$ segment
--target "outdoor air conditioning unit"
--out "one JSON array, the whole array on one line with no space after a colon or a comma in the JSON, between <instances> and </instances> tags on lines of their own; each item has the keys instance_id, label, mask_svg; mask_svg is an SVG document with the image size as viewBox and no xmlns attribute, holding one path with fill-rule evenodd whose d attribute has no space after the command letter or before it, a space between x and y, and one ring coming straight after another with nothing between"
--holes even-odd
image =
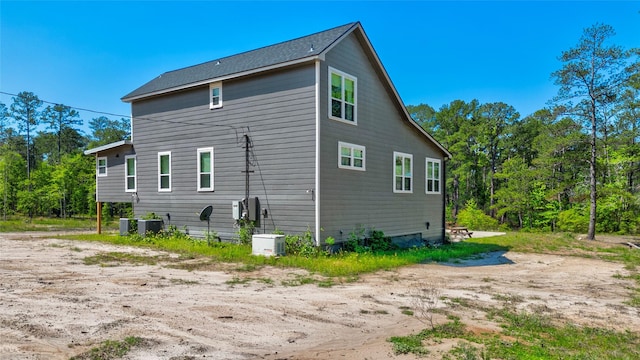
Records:
<instances>
[{"instance_id":1,"label":"outdoor air conditioning unit","mask_svg":"<svg viewBox=\"0 0 640 360\"><path fill-rule=\"evenodd\" d=\"M252 236L252 254L255 255L272 256L281 255L285 255L285 239L284 235L272 234L256 234Z\"/></svg>"}]
</instances>

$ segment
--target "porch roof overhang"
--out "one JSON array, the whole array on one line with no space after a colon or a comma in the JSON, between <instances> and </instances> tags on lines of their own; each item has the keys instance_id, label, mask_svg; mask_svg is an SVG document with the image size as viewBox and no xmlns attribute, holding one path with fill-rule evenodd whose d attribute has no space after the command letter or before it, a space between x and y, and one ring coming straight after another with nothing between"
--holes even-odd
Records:
<instances>
[{"instance_id":1,"label":"porch roof overhang","mask_svg":"<svg viewBox=\"0 0 640 360\"><path fill-rule=\"evenodd\" d=\"M133 146L133 145L132 141L128 140L124 140L120 141L108 144L91 149L85 150L84 153L86 155L98 154L101 152L112 150L123 147L129 147Z\"/></svg>"}]
</instances>

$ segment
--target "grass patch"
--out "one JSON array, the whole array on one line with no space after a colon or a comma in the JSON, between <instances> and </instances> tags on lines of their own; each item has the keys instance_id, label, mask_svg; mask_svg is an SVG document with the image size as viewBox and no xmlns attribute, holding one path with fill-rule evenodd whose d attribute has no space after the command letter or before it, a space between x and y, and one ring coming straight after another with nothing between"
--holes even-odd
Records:
<instances>
[{"instance_id":1,"label":"grass patch","mask_svg":"<svg viewBox=\"0 0 640 360\"><path fill-rule=\"evenodd\" d=\"M420 248L372 253L340 253L329 256L323 255L311 257L290 255L281 257L267 257L251 255L251 246L227 243L214 243L210 244L200 241L194 241L188 238L154 237L141 238L108 234L81 234L59 236L62 238L89 241L96 241L114 244L144 247L173 252L194 257L203 256L214 262L242 263L237 270L250 272L266 265L284 268L299 268L328 277L338 277L357 280L357 275L383 270L391 270L402 266L419 263L447 261L457 258L465 258L490 251L506 250L505 247L491 244L457 243L434 248ZM193 269L198 268L198 264L184 265Z\"/></svg>"},{"instance_id":2,"label":"grass patch","mask_svg":"<svg viewBox=\"0 0 640 360\"><path fill-rule=\"evenodd\" d=\"M317 282L317 280L310 276L296 274L292 279L281 280L281 284L284 286L294 287L299 286L310 284L313 284Z\"/></svg>"},{"instance_id":3,"label":"grass patch","mask_svg":"<svg viewBox=\"0 0 640 360\"><path fill-rule=\"evenodd\" d=\"M121 341L108 340L104 342L99 346L79 355L70 358L69 360L106 360L122 358L125 355L134 347L141 345L143 343L143 339L138 337L128 337Z\"/></svg>"},{"instance_id":4,"label":"grass patch","mask_svg":"<svg viewBox=\"0 0 640 360\"><path fill-rule=\"evenodd\" d=\"M224 283L233 287L233 286L237 285L247 285L252 282L254 281L267 285L271 286L275 285L273 279L269 278L261 277L257 278L249 277L238 277L236 276L231 279L232 280L228 280Z\"/></svg>"},{"instance_id":5,"label":"grass patch","mask_svg":"<svg viewBox=\"0 0 640 360\"><path fill-rule=\"evenodd\" d=\"M20 232L39 231L74 230L87 230L95 228L95 219L87 218L70 218L64 219L58 218L36 217L32 218L15 216L7 217L7 220L0 221L0 232Z\"/></svg>"},{"instance_id":6,"label":"grass patch","mask_svg":"<svg viewBox=\"0 0 640 360\"><path fill-rule=\"evenodd\" d=\"M580 327L572 324L564 325L555 325L548 316L513 311L507 309L491 310L488 317L501 324L502 332L477 334L466 330L466 326L457 318L453 317L448 322L406 337L393 337L388 340L393 344L393 349L396 354L409 354L424 355L427 351L424 345L427 340L456 339L462 341L442 358L445 359L475 358L524 359L633 359L640 358L640 335L629 331L620 332L601 328Z\"/></svg>"},{"instance_id":7,"label":"grass patch","mask_svg":"<svg viewBox=\"0 0 640 360\"><path fill-rule=\"evenodd\" d=\"M199 282L194 280L177 279L173 278L169 280L172 284L181 285L194 285L199 284Z\"/></svg>"},{"instance_id":8,"label":"grass patch","mask_svg":"<svg viewBox=\"0 0 640 360\"><path fill-rule=\"evenodd\" d=\"M254 279L247 277L233 277L232 279L225 281L225 284L232 286L239 285L245 285L251 282Z\"/></svg>"},{"instance_id":9,"label":"grass patch","mask_svg":"<svg viewBox=\"0 0 640 360\"><path fill-rule=\"evenodd\" d=\"M130 253L120 252L108 252L106 253L100 253L92 256L88 256L83 259L85 265L115 266L122 264L145 265L156 265L160 259L165 259L169 257L149 256L139 255Z\"/></svg>"}]
</instances>

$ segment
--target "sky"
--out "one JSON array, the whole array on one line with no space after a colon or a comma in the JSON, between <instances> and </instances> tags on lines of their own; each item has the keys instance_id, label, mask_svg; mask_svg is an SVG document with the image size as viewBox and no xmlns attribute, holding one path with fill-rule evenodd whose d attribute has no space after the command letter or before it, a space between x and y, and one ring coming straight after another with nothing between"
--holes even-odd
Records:
<instances>
[{"instance_id":1,"label":"sky","mask_svg":"<svg viewBox=\"0 0 640 360\"><path fill-rule=\"evenodd\" d=\"M558 57L565 51L577 45L584 29L596 24L610 24L617 33L609 42L627 49L640 46L640 1L288 1L0 1L0 101L9 107L13 100L11 95L28 90L46 102L64 104L79 109L85 124L91 119L103 115L117 119L130 114L130 105L119 99L162 73L311 34L355 21L360 22L405 105L427 104L437 109L455 100L505 103L514 107L523 117L545 107L558 90L550 74L563 66Z\"/></svg>"}]
</instances>

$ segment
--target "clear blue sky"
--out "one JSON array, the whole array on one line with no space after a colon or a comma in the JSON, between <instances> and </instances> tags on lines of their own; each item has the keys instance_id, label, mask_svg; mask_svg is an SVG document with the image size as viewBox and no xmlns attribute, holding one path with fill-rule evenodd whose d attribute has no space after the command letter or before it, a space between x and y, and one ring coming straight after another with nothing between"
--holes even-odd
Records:
<instances>
[{"instance_id":1,"label":"clear blue sky","mask_svg":"<svg viewBox=\"0 0 640 360\"><path fill-rule=\"evenodd\" d=\"M600 22L613 26L617 34L611 42L625 48L640 47L640 1L536 1L463 2L459 1L354 1L350 2L330 1L317 2L241 1L105 1L40 2L0 0L0 91L15 94L21 91L31 91L44 100L81 108L126 115L130 113L129 105L120 101L121 97L165 71L173 70L306 35L359 20L406 105L428 104L437 109L457 99L468 101L478 99L481 103L502 101L515 107L523 117L543 107L558 92L549 75L562 66L557 56L577 44L584 28ZM81 115L85 121L101 115L83 111ZM0 101L9 106L12 102L11 96L0 95Z\"/></svg>"}]
</instances>

